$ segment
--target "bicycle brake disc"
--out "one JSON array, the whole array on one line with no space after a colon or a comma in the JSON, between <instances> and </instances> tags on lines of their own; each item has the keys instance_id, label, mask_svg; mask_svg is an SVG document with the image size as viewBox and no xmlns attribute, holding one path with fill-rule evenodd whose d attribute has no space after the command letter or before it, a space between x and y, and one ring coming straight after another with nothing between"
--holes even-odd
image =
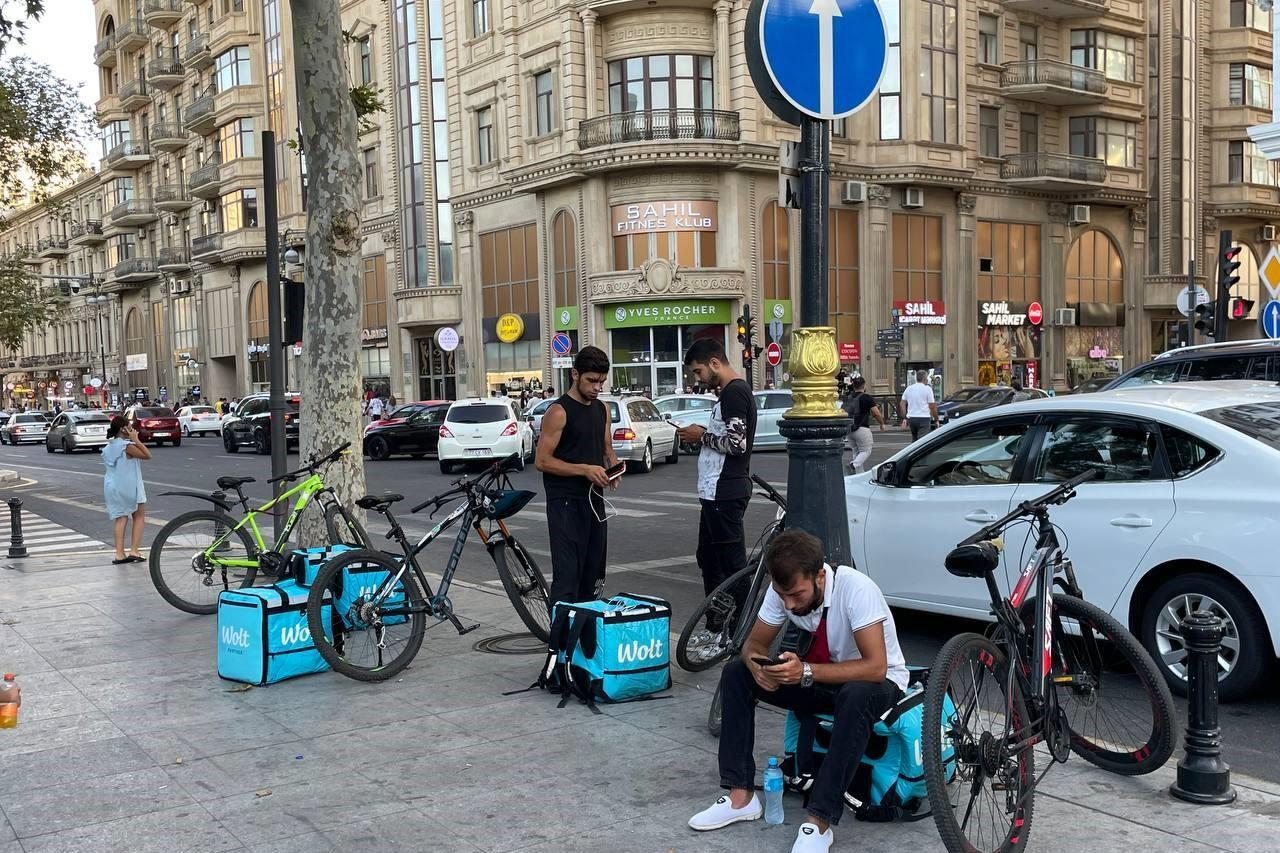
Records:
<instances>
[{"instance_id":1,"label":"bicycle brake disc","mask_svg":"<svg viewBox=\"0 0 1280 853\"><path fill-rule=\"evenodd\" d=\"M1065 711L1055 702L1052 711L1046 715L1044 730L1046 746L1057 763L1064 763L1070 755L1070 727Z\"/></svg>"},{"instance_id":2,"label":"bicycle brake disc","mask_svg":"<svg viewBox=\"0 0 1280 853\"><path fill-rule=\"evenodd\" d=\"M260 572L278 578L282 576L282 570L285 564L285 561L282 555L274 551L264 551L258 554L258 567Z\"/></svg>"}]
</instances>

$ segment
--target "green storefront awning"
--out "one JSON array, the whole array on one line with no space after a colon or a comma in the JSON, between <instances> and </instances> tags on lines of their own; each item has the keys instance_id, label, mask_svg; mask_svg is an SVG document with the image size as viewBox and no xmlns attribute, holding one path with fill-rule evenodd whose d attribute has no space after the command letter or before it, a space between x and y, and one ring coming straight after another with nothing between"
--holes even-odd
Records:
<instances>
[{"instance_id":1,"label":"green storefront awning","mask_svg":"<svg viewBox=\"0 0 1280 853\"><path fill-rule=\"evenodd\" d=\"M655 326L682 325L725 325L732 322L731 300L677 299L622 303L604 306L604 326L609 329L636 328Z\"/></svg>"}]
</instances>

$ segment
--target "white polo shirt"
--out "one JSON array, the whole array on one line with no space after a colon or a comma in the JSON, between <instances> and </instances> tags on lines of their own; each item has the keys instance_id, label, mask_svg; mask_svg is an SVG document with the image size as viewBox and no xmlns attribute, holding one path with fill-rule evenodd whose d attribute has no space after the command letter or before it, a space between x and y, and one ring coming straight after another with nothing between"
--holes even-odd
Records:
<instances>
[{"instance_id":1,"label":"white polo shirt","mask_svg":"<svg viewBox=\"0 0 1280 853\"><path fill-rule=\"evenodd\" d=\"M930 386L924 383L915 382L903 392L903 399L907 405L906 418L931 418L931 413L930 405L935 402L933 390Z\"/></svg>"},{"instance_id":2,"label":"white polo shirt","mask_svg":"<svg viewBox=\"0 0 1280 853\"><path fill-rule=\"evenodd\" d=\"M869 577L851 567L843 566L836 572L824 563L825 585L823 606L804 616L797 616L786 609L781 598L770 583L759 614L759 619L769 625L780 626L788 619L799 628L811 633L818 629L825 608L827 619L826 628L829 652L833 662L843 662L862 658L854 637L855 632L876 623L883 623L887 663L887 677L905 691L909 683L909 675L899 642L893 617L880 589Z\"/></svg>"}]
</instances>

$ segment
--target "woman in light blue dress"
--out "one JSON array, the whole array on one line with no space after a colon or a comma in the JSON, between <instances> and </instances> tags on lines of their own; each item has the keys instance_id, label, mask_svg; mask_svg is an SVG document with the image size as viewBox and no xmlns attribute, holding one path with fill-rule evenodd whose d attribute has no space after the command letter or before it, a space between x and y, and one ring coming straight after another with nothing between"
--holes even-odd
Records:
<instances>
[{"instance_id":1,"label":"woman in light blue dress","mask_svg":"<svg viewBox=\"0 0 1280 853\"><path fill-rule=\"evenodd\" d=\"M145 493L139 460L151 460L150 451L138 438L123 416L115 416L108 429L108 441L102 452L106 473L104 481L104 495L107 512L114 525L115 558L111 563L118 564L145 561L139 552L145 523ZM131 517L133 526L131 547L127 554L125 550L126 524Z\"/></svg>"}]
</instances>

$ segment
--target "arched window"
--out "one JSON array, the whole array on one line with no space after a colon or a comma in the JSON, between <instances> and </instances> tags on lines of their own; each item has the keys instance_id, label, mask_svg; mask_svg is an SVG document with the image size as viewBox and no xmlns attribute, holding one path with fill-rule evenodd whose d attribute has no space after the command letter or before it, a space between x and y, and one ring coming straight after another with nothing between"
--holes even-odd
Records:
<instances>
[{"instance_id":1,"label":"arched window","mask_svg":"<svg viewBox=\"0 0 1280 853\"><path fill-rule=\"evenodd\" d=\"M249 292L247 311L247 324L249 351L250 380L254 391L265 390L269 385L269 368L268 364L269 328L266 285L261 281L257 281L252 286Z\"/></svg>"},{"instance_id":2,"label":"arched window","mask_svg":"<svg viewBox=\"0 0 1280 853\"><path fill-rule=\"evenodd\" d=\"M141 387L145 387L147 382L145 334L141 312L136 307L130 309L126 317L125 330L125 342L126 360L135 364L142 364L142 369L128 369L127 379L130 390Z\"/></svg>"},{"instance_id":3,"label":"arched window","mask_svg":"<svg viewBox=\"0 0 1280 853\"><path fill-rule=\"evenodd\" d=\"M1118 248L1108 235L1098 229L1091 229L1082 233L1071 246L1067 260L1066 302L1070 304L1079 303L1118 304L1124 302L1124 268L1122 256Z\"/></svg>"},{"instance_id":4,"label":"arched window","mask_svg":"<svg viewBox=\"0 0 1280 853\"><path fill-rule=\"evenodd\" d=\"M552 220L552 249L553 307L572 307L578 304L576 259L577 260L575 223L568 211L559 211Z\"/></svg>"},{"instance_id":5,"label":"arched window","mask_svg":"<svg viewBox=\"0 0 1280 853\"><path fill-rule=\"evenodd\" d=\"M791 252L789 217L787 209L780 207L775 200L765 207L762 221L763 251L763 263L762 286L763 298L767 300L787 300L791 298L790 274Z\"/></svg>"}]
</instances>

